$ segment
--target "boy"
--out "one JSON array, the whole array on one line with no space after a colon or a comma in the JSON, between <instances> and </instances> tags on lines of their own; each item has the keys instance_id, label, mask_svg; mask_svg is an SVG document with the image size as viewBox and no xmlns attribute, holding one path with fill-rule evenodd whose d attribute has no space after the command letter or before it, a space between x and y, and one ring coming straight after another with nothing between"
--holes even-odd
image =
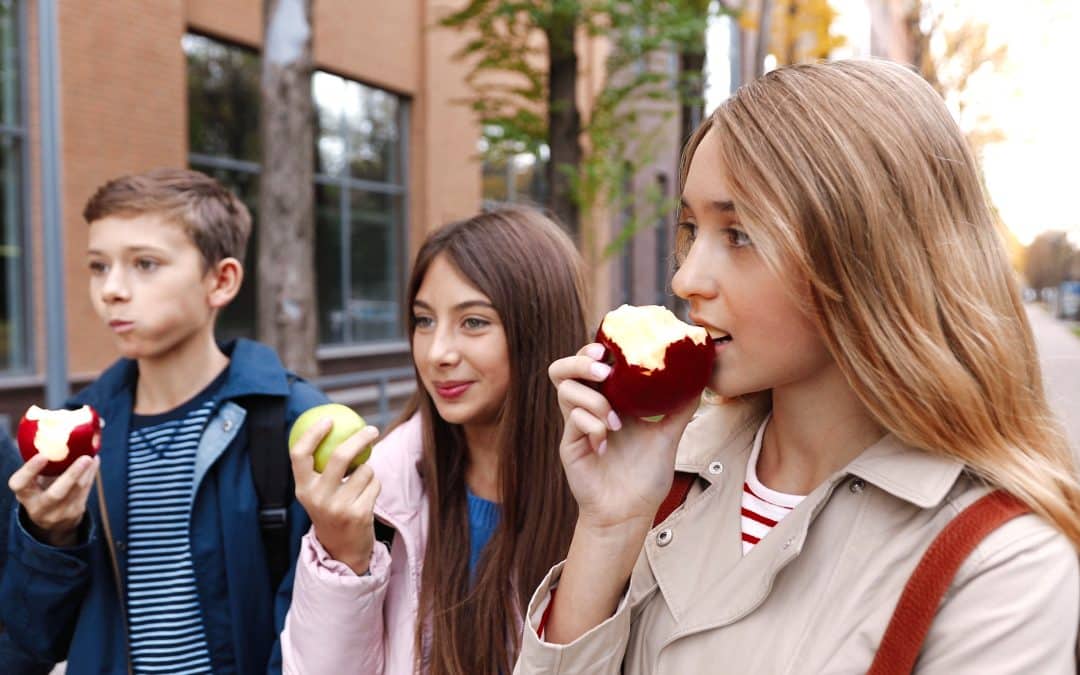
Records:
<instances>
[{"instance_id":1,"label":"boy","mask_svg":"<svg viewBox=\"0 0 1080 675\"><path fill-rule=\"evenodd\" d=\"M280 672L279 635L291 595L293 567L308 519L288 491L287 531L281 529L280 556L274 552L259 522L269 514L282 520L286 511L268 512L258 496L251 465L271 449L284 453L287 428L302 411L327 401L320 392L286 372L273 350L246 339L220 346L214 339L215 317L236 295L243 277L242 257L251 227L249 212L236 197L211 178L194 171L166 169L115 179L102 186L87 204L89 287L94 308L113 334L122 358L70 403L93 405L105 420L100 454L96 459L81 458L52 483L39 479L41 457L28 461L8 482L21 507L13 511L9 562L0 583L0 617L16 642L42 660L68 660L68 673L131 672L251 673ZM265 401L277 401L277 424L265 425Z\"/></svg>"}]
</instances>

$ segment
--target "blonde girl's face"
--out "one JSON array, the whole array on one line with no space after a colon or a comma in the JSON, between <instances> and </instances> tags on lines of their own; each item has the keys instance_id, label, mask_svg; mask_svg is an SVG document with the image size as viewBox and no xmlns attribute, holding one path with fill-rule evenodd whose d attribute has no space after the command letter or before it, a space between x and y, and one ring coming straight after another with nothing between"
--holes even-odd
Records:
<instances>
[{"instance_id":1,"label":"blonde girl's face","mask_svg":"<svg viewBox=\"0 0 1080 675\"><path fill-rule=\"evenodd\" d=\"M689 302L691 321L706 328L716 342L717 357L710 388L720 396L733 397L808 382L834 364L817 329L791 291L790 280L778 277L760 254L739 218L739 205L732 200L720 159L719 139L714 129L703 138L692 157L683 194L676 234L678 267L672 283L675 293Z\"/></svg>"},{"instance_id":2,"label":"blonde girl's face","mask_svg":"<svg viewBox=\"0 0 1080 675\"><path fill-rule=\"evenodd\" d=\"M472 425L489 425L495 423L509 390L510 368L506 335L500 318L488 297L471 284L441 253L432 261L425 274L412 307L414 320L413 357L424 387L430 395L441 417L451 424Z\"/></svg>"}]
</instances>

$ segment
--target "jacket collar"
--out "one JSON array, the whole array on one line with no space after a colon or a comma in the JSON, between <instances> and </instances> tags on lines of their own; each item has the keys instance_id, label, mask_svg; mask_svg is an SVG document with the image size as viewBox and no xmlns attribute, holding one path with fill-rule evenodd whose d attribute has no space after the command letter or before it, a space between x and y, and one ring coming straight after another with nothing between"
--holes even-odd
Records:
<instances>
[{"instance_id":1,"label":"jacket collar","mask_svg":"<svg viewBox=\"0 0 1080 675\"><path fill-rule=\"evenodd\" d=\"M289 383L281 362L274 350L258 342L241 338L218 344L222 351L229 359L229 375L219 394L219 400L230 400L251 395L289 396ZM134 390L138 374L138 366L135 360L125 358L117 361L107 369L89 386L74 397L71 402L76 405L89 402L99 408L102 413ZM126 403L130 407L130 398Z\"/></svg>"},{"instance_id":2,"label":"jacket collar","mask_svg":"<svg viewBox=\"0 0 1080 675\"><path fill-rule=\"evenodd\" d=\"M890 432L860 453L854 460L827 481L833 483L847 476L856 476L894 496L921 508L928 508L941 504L966 466L958 460L908 445ZM738 476L744 476L758 422L740 419L740 412L732 406L705 405L687 428L679 447L676 470L696 473L711 484L717 480L720 473L714 470L716 461L722 465L722 472L735 471Z\"/></svg>"},{"instance_id":3,"label":"jacket collar","mask_svg":"<svg viewBox=\"0 0 1080 675\"><path fill-rule=\"evenodd\" d=\"M426 511L423 483L417 465L421 458L423 444L421 414L417 413L394 429L375 445L368 463L378 478L382 487L375 505L375 514L393 526L401 526L419 513Z\"/></svg>"}]
</instances>

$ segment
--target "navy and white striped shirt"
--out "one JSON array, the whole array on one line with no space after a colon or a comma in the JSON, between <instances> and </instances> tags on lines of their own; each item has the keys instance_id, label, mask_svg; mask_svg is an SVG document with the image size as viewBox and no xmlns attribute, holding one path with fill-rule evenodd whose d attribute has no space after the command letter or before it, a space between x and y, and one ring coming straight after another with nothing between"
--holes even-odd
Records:
<instances>
[{"instance_id":1,"label":"navy and white striped shirt","mask_svg":"<svg viewBox=\"0 0 1080 675\"><path fill-rule=\"evenodd\" d=\"M127 586L130 644L135 673L211 673L208 645L199 605L189 537L189 527L196 453L201 435L214 408L214 394L226 377L224 372L198 396L170 412L149 416L133 415L129 441L128 466L128 518L129 528Z\"/></svg>"}]
</instances>

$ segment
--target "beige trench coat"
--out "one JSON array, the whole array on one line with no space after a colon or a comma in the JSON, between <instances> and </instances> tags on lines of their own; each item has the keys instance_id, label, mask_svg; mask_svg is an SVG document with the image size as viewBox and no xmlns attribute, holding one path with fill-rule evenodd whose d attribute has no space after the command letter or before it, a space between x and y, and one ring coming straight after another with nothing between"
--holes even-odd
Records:
<instances>
[{"instance_id":1,"label":"beige trench coat","mask_svg":"<svg viewBox=\"0 0 1080 675\"><path fill-rule=\"evenodd\" d=\"M892 436L884 437L814 491L746 556L741 555L741 493L754 430L743 431L726 439L721 409L707 406L683 433L676 468L701 475L684 504L648 535L632 575L629 589L614 616L569 645L551 645L537 638L536 627L558 581L561 563L544 579L530 603L521 654L514 673L666 675L721 674L783 675L864 673L869 666L902 589L924 550L953 516L988 491L956 462L911 448ZM1029 514L1009 522L988 536L961 567L939 610L916 667L918 674L1049 675L1076 672L1075 648L1080 609L1080 572L1077 554L1066 538L1042 519Z\"/></svg>"}]
</instances>

